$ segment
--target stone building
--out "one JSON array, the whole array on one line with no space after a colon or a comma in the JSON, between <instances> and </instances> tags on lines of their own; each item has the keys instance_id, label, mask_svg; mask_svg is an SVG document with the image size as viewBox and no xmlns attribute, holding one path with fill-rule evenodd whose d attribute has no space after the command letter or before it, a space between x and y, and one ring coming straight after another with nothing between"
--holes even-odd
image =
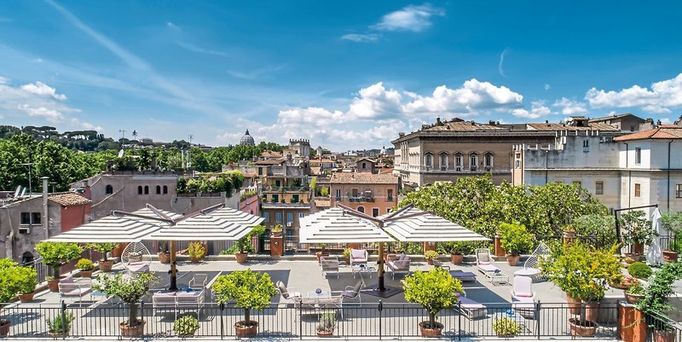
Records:
<instances>
[{"instance_id":1,"label":"stone building","mask_svg":"<svg viewBox=\"0 0 682 342\"><path fill-rule=\"evenodd\" d=\"M240 138L240 142L239 145L248 146L255 146L255 142L254 138L250 135L248 129L244 132L246 133Z\"/></svg>"},{"instance_id":2,"label":"stone building","mask_svg":"<svg viewBox=\"0 0 682 342\"><path fill-rule=\"evenodd\" d=\"M374 174L367 172L338 172L332 174L330 182L331 198L331 207L335 207L338 204L343 204L359 211L375 217L388 213L397 205L398 197L399 179L395 176L391 174Z\"/></svg>"},{"instance_id":3,"label":"stone building","mask_svg":"<svg viewBox=\"0 0 682 342\"><path fill-rule=\"evenodd\" d=\"M629 113L619 114L611 115L603 117L595 118L589 120L590 123L604 123L613 126L622 131L626 131L633 132L638 131L642 129L650 129L653 122L653 120L649 119L643 119L633 114Z\"/></svg>"},{"instance_id":4,"label":"stone building","mask_svg":"<svg viewBox=\"0 0 682 342\"><path fill-rule=\"evenodd\" d=\"M377 173L376 168L376 161L368 158L361 158L355 161L355 171L358 172L362 172Z\"/></svg>"}]
</instances>

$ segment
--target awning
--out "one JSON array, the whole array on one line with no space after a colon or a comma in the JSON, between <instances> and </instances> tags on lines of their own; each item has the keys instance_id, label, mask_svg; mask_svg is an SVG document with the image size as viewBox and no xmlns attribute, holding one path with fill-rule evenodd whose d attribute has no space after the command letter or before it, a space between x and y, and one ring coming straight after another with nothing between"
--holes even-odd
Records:
<instances>
[{"instance_id":1,"label":"awning","mask_svg":"<svg viewBox=\"0 0 682 342\"><path fill-rule=\"evenodd\" d=\"M390 242L394 240L374 223L367 219L345 213L345 210L341 208L331 208L305 217L300 220L300 243L361 243Z\"/></svg>"},{"instance_id":2,"label":"awning","mask_svg":"<svg viewBox=\"0 0 682 342\"><path fill-rule=\"evenodd\" d=\"M264 219L257 216L230 208L222 208L209 213L187 218L179 221L175 225L165 227L153 233L144 239L154 241L235 241L245 236L257 225L261 223Z\"/></svg>"},{"instance_id":3,"label":"awning","mask_svg":"<svg viewBox=\"0 0 682 342\"><path fill-rule=\"evenodd\" d=\"M59 242L88 243L96 243L111 242L115 243L138 242L148 235L161 229L169 224L161 220L155 220L149 218L170 219L177 219L182 215L168 211L146 207L131 213L134 215L118 214L112 214L72 229L48 239L48 241Z\"/></svg>"},{"instance_id":4,"label":"awning","mask_svg":"<svg viewBox=\"0 0 682 342\"><path fill-rule=\"evenodd\" d=\"M413 207L411 207L393 214L388 214L380 217L384 223L384 230L392 236L403 242L437 242L460 241L488 241L489 239L462 226L439 216L421 210Z\"/></svg>"}]
</instances>

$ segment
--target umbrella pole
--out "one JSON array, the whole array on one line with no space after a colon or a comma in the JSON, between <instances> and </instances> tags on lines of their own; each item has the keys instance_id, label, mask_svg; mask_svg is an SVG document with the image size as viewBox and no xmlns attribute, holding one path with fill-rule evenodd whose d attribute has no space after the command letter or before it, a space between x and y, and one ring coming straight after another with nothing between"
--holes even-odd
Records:
<instances>
[{"instance_id":1,"label":"umbrella pole","mask_svg":"<svg viewBox=\"0 0 682 342\"><path fill-rule=\"evenodd\" d=\"M177 276L176 253L176 248L175 241L170 241L170 263L171 261L170 269L169 274L170 272L170 283L169 290L172 291L177 291Z\"/></svg>"},{"instance_id":2,"label":"umbrella pole","mask_svg":"<svg viewBox=\"0 0 682 342\"><path fill-rule=\"evenodd\" d=\"M379 245L378 266L378 290L381 291L385 291L384 276L384 243L380 241Z\"/></svg>"}]
</instances>

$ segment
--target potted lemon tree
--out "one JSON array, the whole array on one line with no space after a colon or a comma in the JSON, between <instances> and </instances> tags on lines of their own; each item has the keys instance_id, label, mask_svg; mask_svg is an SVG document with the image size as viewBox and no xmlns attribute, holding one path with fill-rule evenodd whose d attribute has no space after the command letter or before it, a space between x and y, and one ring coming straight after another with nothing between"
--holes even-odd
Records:
<instances>
[{"instance_id":1,"label":"potted lemon tree","mask_svg":"<svg viewBox=\"0 0 682 342\"><path fill-rule=\"evenodd\" d=\"M427 311L428 317L428 321L424 321L419 323L420 332L423 337L436 337L441 335L444 325L436 321L436 317L441 310L450 309L458 302L458 294L464 292L461 282L451 276L449 272L442 268L434 268L427 272L417 271L413 274L406 277L402 282L406 301L419 304Z\"/></svg>"},{"instance_id":2,"label":"potted lemon tree","mask_svg":"<svg viewBox=\"0 0 682 342\"><path fill-rule=\"evenodd\" d=\"M98 278L99 282L93 287L109 296L115 296L127 304L129 313L128 320L120 323L121 336L126 337L138 337L143 335L145 321L138 319L137 314L137 305L141 298L146 294L149 289L150 283L157 278L151 273L144 272L130 276L125 276L121 273L110 275L103 274Z\"/></svg>"},{"instance_id":3,"label":"potted lemon tree","mask_svg":"<svg viewBox=\"0 0 682 342\"><path fill-rule=\"evenodd\" d=\"M246 269L219 276L211 287L218 302L223 303L233 302L235 306L244 310L244 320L236 322L234 325L237 337L251 337L256 335L258 330L258 322L251 320L251 310L262 310L269 306L272 298L277 292L276 288L272 282L269 274L253 272L251 269Z\"/></svg>"},{"instance_id":4,"label":"potted lemon tree","mask_svg":"<svg viewBox=\"0 0 682 342\"><path fill-rule=\"evenodd\" d=\"M191 262L193 263L197 263L201 261L205 257L206 253L206 247L201 242L197 241L193 242L192 242L188 245L187 252L189 254Z\"/></svg>"},{"instance_id":5,"label":"potted lemon tree","mask_svg":"<svg viewBox=\"0 0 682 342\"><path fill-rule=\"evenodd\" d=\"M526 253L533 247L533 243L535 239L534 235L528 231L525 225L513 223L502 223L499 228L498 232L500 237L500 242L503 248L507 253L507 261L510 266L516 266L519 262L521 253Z\"/></svg>"},{"instance_id":6,"label":"potted lemon tree","mask_svg":"<svg viewBox=\"0 0 682 342\"><path fill-rule=\"evenodd\" d=\"M43 260L43 262L51 268L52 275L48 278L48 286L51 292L58 292L59 290L60 267L65 264L80 257L83 249L78 245L74 243L68 243L41 241L34 247Z\"/></svg>"},{"instance_id":7,"label":"potted lemon tree","mask_svg":"<svg viewBox=\"0 0 682 342\"><path fill-rule=\"evenodd\" d=\"M261 225L258 225L253 228L251 232L237 241L235 245L233 246L236 250L235 257L238 263L246 263L248 256L248 252L253 250L251 239L255 236L259 236L265 232L265 227Z\"/></svg>"},{"instance_id":8,"label":"potted lemon tree","mask_svg":"<svg viewBox=\"0 0 682 342\"><path fill-rule=\"evenodd\" d=\"M95 268L95 267L94 263L90 260L86 258L80 258L76 264L76 268L80 270L80 276L86 278L91 278L93 272Z\"/></svg>"},{"instance_id":9,"label":"potted lemon tree","mask_svg":"<svg viewBox=\"0 0 682 342\"><path fill-rule=\"evenodd\" d=\"M17 293L21 292L21 282L16 275L19 267L16 262L8 258L0 259L0 308L5 303L7 303L12 300ZM4 337L8 335L10 330L11 322L7 319L0 317L0 337Z\"/></svg>"},{"instance_id":10,"label":"potted lemon tree","mask_svg":"<svg viewBox=\"0 0 682 342\"><path fill-rule=\"evenodd\" d=\"M35 289L38 283L37 275L37 271L33 267L27 266L17 266L14 270L16 277L16 279L19 283L19 292L18 296L21 302L24 303L31 302L33 299L35 293Z\"/></svg>"},{"instance_id":11,"label":"potted lemon tree","mask_svg":"<svg viewBox=\"0 0 682 342\"><path fill-rule=\"evenodd\" d=\"M108 259L107 254L112 251L116 248L118 244L114 243L91 243L86 245L86 248L97 252L100 254L99 267L100 271L105 272L111 272L113 265L113 260Z\"/></svg>"}]
</instances>

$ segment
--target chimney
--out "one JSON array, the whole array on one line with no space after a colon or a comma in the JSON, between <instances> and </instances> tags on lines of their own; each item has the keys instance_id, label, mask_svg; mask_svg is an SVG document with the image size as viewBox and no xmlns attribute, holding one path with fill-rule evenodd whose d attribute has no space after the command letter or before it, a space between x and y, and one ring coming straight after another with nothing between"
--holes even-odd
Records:
<instances>
[{"instance_id":1,"label":"chimney","mask_svg":"<svg viewBox=\"0 0 682 342\"><path fill-rule=\"evenodd\" d=\"M42 181L42 192L43 218L42 216L43 227L45 231L45 238L48 239L49 237L49 223L48 200L48 177L41 177Z\"/></svg>"}]
</instances>

